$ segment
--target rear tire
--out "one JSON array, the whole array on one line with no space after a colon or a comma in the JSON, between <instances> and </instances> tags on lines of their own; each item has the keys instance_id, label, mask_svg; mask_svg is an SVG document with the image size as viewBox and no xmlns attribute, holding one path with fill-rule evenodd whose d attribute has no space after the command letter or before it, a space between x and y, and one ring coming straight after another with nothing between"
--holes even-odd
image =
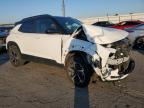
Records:
<instances>
[{"instance_id":1,"label":"rear tire","mask_svg":"<svg viewBox=\"0 0 144 108\"><path fill-rule=\"evenodd\" d=\"M19 46L14 45L10 45L8 48L8 52L11 64L16 67L24 65L25 62L22 58L21 52L20 51L18 47Z\"/></svg>"},{"instance_id":2,"label":"rear tire","mask_svg":"<svg viewBox=\"0 0 144 108\"><path fill-rule=\"evenodd\" d=\"M66 64L65 66L67 73L67 74L69 78L74 84L75 86L83 88L83 87L87 87L90 81L90 80L92 73L92 72L89 65L85 63L81 56L74 54L70 55L66 60Z\"/></svg>"}]
</instances>

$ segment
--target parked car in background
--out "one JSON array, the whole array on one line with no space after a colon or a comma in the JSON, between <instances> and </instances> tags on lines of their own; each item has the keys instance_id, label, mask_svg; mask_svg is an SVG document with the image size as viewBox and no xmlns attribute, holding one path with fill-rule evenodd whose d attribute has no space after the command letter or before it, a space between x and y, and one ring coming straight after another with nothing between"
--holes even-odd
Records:
<instances>
[{"instance_id":1,"label":"parked car in background","mask_svg":"<svg viewBox=\"0 0 144 108\"><path fill-rule=\"evenodd\" d=\"M13 28L11 27L0 27L0 49L5 49L6 43L6 39L8 35L10 30Z\"/></svg>"},{"instance_id":2,"label":"parked car in background","mask_svg":"<svg viewBox=\"0 0 144 108\"><path fill-rule=\"evenodd\" d=\"M112 22L108 21L101 21L91 24L97 26L106 27L113 26L114 24Z\"/></svg>"},{"instance_id":3,"label":"parked car in background","mask_svg":"<svg viewBox=\"0 0 144 108\"><path fill-rule=\"evenodd\" d=\"M133 20L131 21L123 21L119 23L112 26L110 27L114 28L119 29L124 29L133 27L140 24L144 24L144 22L139 20Z\"/></svg>"},{"instance_id":4,"label":"parked car in background","mask_svg":"<svg viewBox=\"0 0 144 108\"><path fill-rule=\"evenodd\" d=\"M84 87L88 85L90 80L91 75L95 72L103 81L110 81L123 79L129 75L129 73L133 71L134 67L134 62L131 57L130 53L129 40L127 39L128 33L124 31L111 28L107 28L90 25L86 25L75 19L68 17L61 17L46 15L40 15L24 19L17 23L13 30L12 30L7 38L7 46L8 52L10 59L11 64L16 67L23 65L27 61L35 60L37 58L41 58L53 60L60 64L64 64L67 73L69 77L74 84L79 87Z\"/></svg>"},{"instance_id":5,"label":"parked car in background","mask_svg":"<svg viewBox=\"0 0 144 108\"><path fill-rule=\"evenodd\" d=\"M138 25L134 27L125 29L128 33L129 32L128 38L129 38L133 46L133 47L141 49L144 49L144 24L139 24L141 25Z\"/></svg>"},{"instance_id":6,"label":"parked car in background","mask_svg":"<svg viewBox=\"0 0 144 108\"><path fill-rule=\"evenodd\" d=\"M6 38L7 34L8 33L0 32L0 50L1 48L6 46Z\"/></svg>"},{"instance_id":7,"label":"parked car in background","mask_svg":"<svg viewBox=\"0 0 144 108\"><path fill-rule=\"evenodd\" d=\"M4 26L0 26L0 32L4 32L8 33L13 27L14 26L6 26L8 27Z\"/></svg>"}]
</instances>

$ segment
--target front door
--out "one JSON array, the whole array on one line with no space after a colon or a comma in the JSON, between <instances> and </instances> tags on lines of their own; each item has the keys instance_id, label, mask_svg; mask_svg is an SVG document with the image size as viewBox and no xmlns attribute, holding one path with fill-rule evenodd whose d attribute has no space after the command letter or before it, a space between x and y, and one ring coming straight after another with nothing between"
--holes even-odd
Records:
<instances>
[{"instance_id":1,"label":"front door","mask_svg":"<svg viewBox=\"0 0 144 108\"><path fill-rule=\"evenodd\" d=\"M42 57L45 58L54 60L60 63L61 63L61 55L62 47L61 49L62 45L61 45L62 40L62 36L63 36L60 31L60 29L59 29L57 24L50 18L44 18L36 20L36 32L37 32L34 37L34 42L32 43L36 44L33 46L35 46L33 50L36 51L36 56Z\"/></svg>"}]
</instances>

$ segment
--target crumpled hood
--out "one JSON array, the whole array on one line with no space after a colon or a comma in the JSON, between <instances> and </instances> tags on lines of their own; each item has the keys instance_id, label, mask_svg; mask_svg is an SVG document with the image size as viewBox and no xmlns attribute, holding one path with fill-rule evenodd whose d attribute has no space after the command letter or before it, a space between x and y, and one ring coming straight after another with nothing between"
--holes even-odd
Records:
<instances>
[{"instance_id":1,"label":"crumpled hood","mask_svg":"<svg viewBox=\"0 0 144 108\"><path fill-rule=\"evenodd\" d=\"M91 42L101 44L107 44L115 42L123 39L127 37L128 36L128 32L121 30L110 28L95 26L91 25L87 25L83 24L82 26L85 33L87 37L87 39Z\"/></svg>"}]
</instances>

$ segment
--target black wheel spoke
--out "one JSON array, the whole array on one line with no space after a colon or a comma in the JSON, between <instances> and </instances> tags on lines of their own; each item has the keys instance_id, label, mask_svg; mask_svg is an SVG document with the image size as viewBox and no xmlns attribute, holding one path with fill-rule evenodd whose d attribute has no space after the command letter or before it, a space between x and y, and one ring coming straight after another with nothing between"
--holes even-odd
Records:
<instances>
[{"instance_id":1,"label":"black wheel spoke","mask_svg":"<svg viewBox=\"0 0 144 108\"><path fill-rule=\"evenodd\" d=\"M21 53L18 46L14 45L10 45L9 47L8 45L8 51L11 64L16 67L23 65L24 65L25 61L26 60L23 60L22 56L21 58Z\"/></svg>"},{"instance_id":2,"label":"black wheel spoke","mask_svg":"<svg viewBox=\"0 0 144 108\"><path fill-rule=\"evenodd\" d=\"M79 63L72 63L74 64L70 64L72 65L68 68L69 74L70 75L72 80L77 83L83 83L85 80L85 75L83 66Z\"/></svg>"}]
</instances>

